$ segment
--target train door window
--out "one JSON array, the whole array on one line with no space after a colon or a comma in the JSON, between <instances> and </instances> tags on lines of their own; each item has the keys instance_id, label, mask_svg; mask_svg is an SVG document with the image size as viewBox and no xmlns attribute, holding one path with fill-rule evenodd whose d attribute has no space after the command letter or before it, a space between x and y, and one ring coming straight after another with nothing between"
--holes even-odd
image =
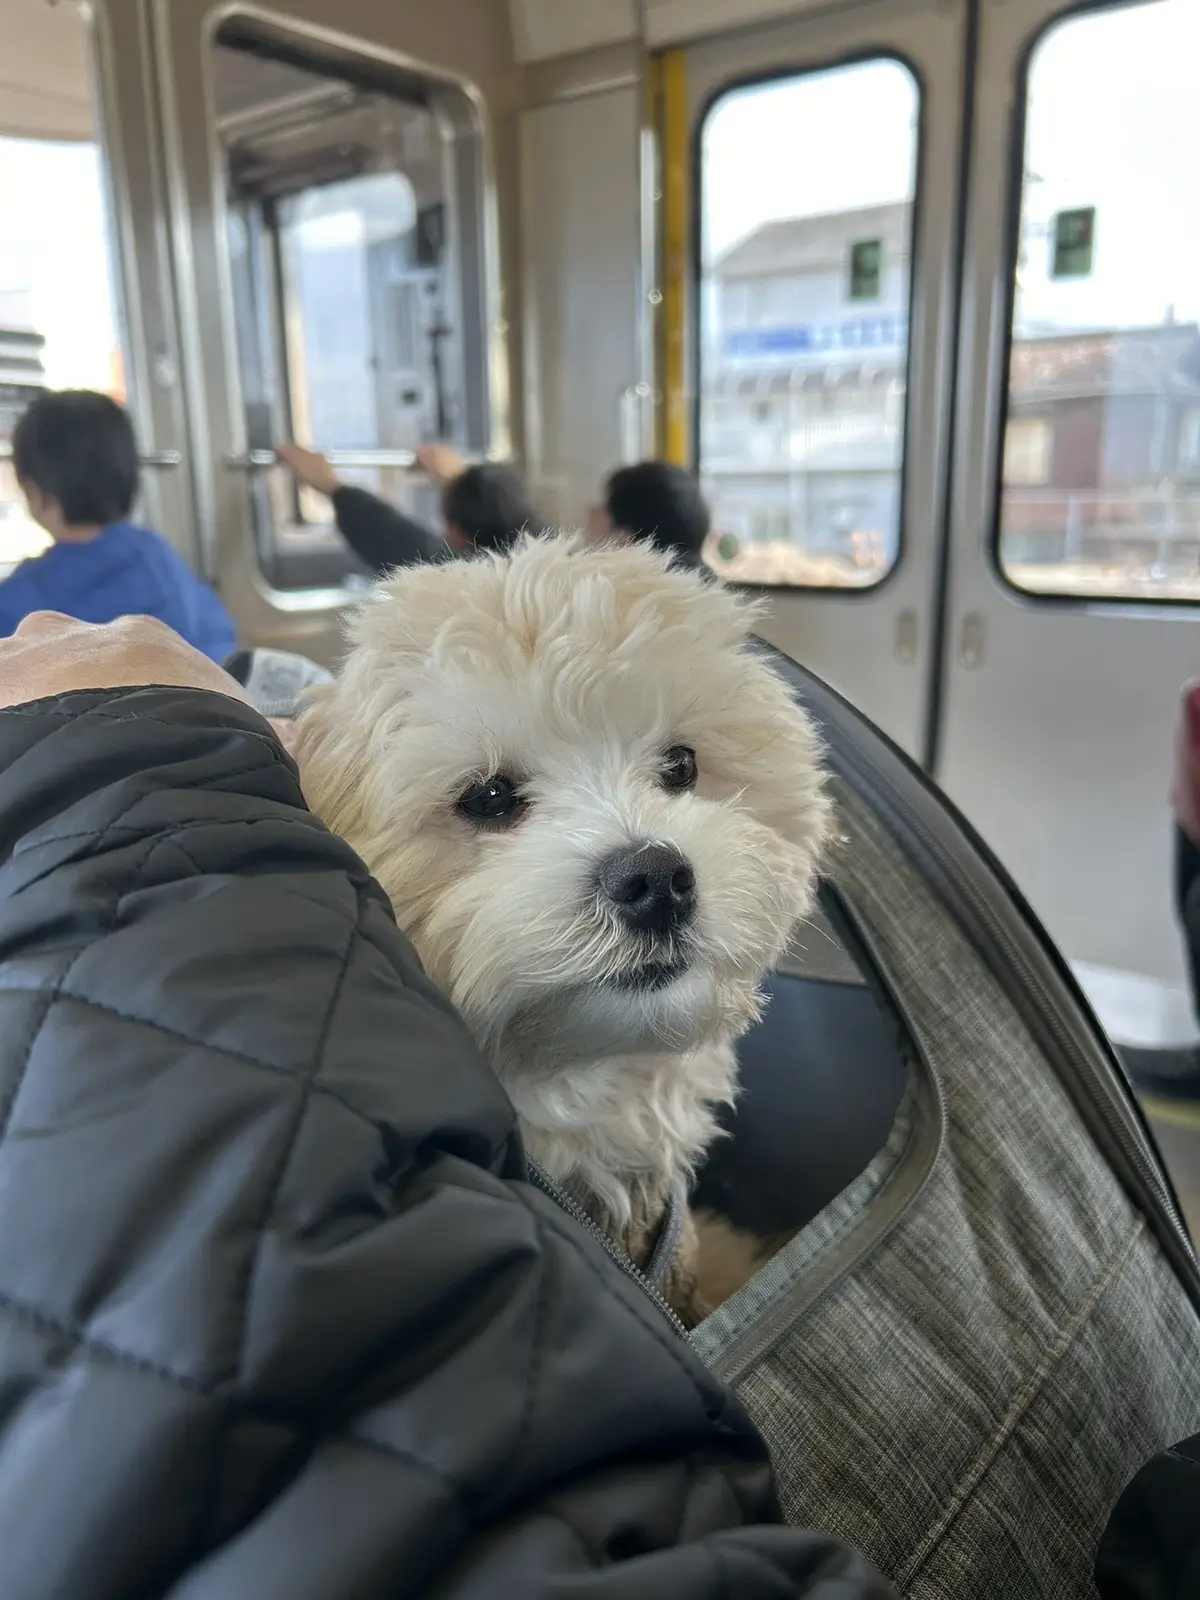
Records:
<instances>
[{"instance_id":1,"label":"train door window","mask_svg":"<svg viewBox=\"0 0 1200 1600\"><path fill-rule=\"evenodd\" d=\"M391 282L397 244L416 227L416 203L412 185L403 173L381 172L312 187L281 199L276 210L283 301L287 388L284 400L296 434L334 451L379 451L421 443L432 430L432 420L418 414L430 402L422 366L420 285L403 277ZM298 501L305 524L327 520L329 512L310 491ZM359 480L374 489L394 488L395 471L380 467L362 472Z\"/></svg>"},{"instance_id":2,"label":"train door window","mask_svg":"<svg viewBox=\"0 0 1200 1600\"><path fill-rule=\"evenodd\" d=\"M410 471L416 448L440 440L471 454L487 450L489 421L481 131L472 100L456 85L359 58L318 56L305 42L265 33L241 17L221 27L215 48L217 123L225 160L229 258L248 447L264 457L279 440L293 437L330 455L339 480L371 489L420 517L437 520L433 488ZM260 561L268 580L279 589L326 588L365 577L334 530L330 502L276 470L250 473L251 511Z\"/></svg>"},{"instance_id":3,"label":"train door window","mask_svg":"<svg viewBox=\"0 0 1200 1600\"><path fill-rule=\"evenodd\" d=\"M0 137L0 576L21 560L43 551L50 539L29 517L11 465L11 432L25 407L46 388L89 387L125 400L101 152L94 142Z\"/></svg>"},{"instance_id":4,"label":"train door window","mask_svg":"<svg viewBox=\"0 0 1200 1600\"><path fill-rule=\"evenodd\" d=\"M709 108L700 137L701 291L698 295L699 466L714 507L714 530L707 555L715 569L733 580L774 586L865 589L881 581L898 560L913 217L918 159L919 90L912 71L895 59L881 58L728 88ZM795 153L819 149L821 161L793 160ZM745 441L741 456L729 447L738 437Z\"/></svg>"},{"instance_id":5,"label":"train door window","mask_svg":"<svg viewBox=\"0 0 1200 1600\"><path fill-rule=\"evenodd\" d=\"M1031 53L1025 87L1025 130L1008 377L1009 414L998 517L998 562L1008 581L1025 592L1044 595L1178 601L1200 601L1200 496L1197 492L1194 418L1200 417L1200 189L1196 184L1194 151L1200 147L1200 100L1195 93L1194 64L1200 49L1200 11L1192 0L1160 0L1074 15L1045 31ZM1155 64L1148 74L1128 70L1133 56ZM1035 444L1028 411L1036 409L1043 446Z\"/></svg>"}]
</instances>

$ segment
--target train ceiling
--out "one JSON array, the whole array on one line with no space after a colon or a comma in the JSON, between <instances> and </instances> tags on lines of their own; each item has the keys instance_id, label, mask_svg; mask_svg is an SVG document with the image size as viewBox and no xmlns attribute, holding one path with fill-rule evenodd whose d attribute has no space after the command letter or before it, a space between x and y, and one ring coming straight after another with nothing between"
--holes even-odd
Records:
<instances>
[{"instance_id":1,"label":"train ceiling","mask_svg":"<svg viewBox=\"0 0 1200 1600\"><path fill-rule=\"evenodd\" d=\"M79 0L0 0L0 132L33 137L86 138L93 130L85 20L87 5ZM640 12L644 17L644 41L652 48L706 33L831 4L834 0L639 0L507 0L511 20L514 56L519 63L531 63L584 50L637 40ZM278 0L277 10L287 12L287 0ZM408 0L414 4L436 4L438 0Z\"/></svg>"},{"instance_id":2,"label":"train ceiling","mask_svg":"<svg viewBox=\"0 0 1200 1600\"><path fill-rule=\"evenodd\" d=\"M678 43L704 34L820 8L828 9L833 0L640 0L592 0L509 0L517 61L531 62L595 47L637 40L639 32L639 10L645 15L642 27L645 44L652 48Z\"/></svg>"},{"instance_id":3,"label":"train ceiling","mask_svg":"<svg viewBox=\"0 0 1200 1600\"><path fill-rule=\"evenodd\" d=\"M35 137L86 138L93 130L86 26L82 7L73 0L61 0L51 5L45 0L0 0L0 132Z\"/></svg>"}]
</instances>

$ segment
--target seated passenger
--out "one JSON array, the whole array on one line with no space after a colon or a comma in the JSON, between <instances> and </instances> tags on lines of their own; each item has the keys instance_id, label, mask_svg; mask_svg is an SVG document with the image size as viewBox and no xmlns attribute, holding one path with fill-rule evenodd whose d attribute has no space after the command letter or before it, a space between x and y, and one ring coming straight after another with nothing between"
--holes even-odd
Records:
<instances>
[{"instance_id":1,"label":"seated passenger","mask_svg":"<svg viewBox=\"0 0 1200 1600\"><path fill-rule=\"evenodd\" d=\"M711 527L710 511L694 475L682 467L660 460L650 460L615 470L605 484L605 503L592 509L586 526L590 538L598 540L644 541L671 555L677 565L695 568L702 565L702 549Z\"/></svg>"},{"instance_id":2,"label":"seated passenger","mask_svg":"<svg viewBox=\"0 0 1200 1600\"><path fill-rule=\"evenodd\" d=\"M12 634L25 615L50 610L90 623L108 623L124 615L148 615L161 621L212 660L222 660L236 645L235 627L217 595L159 534L129 520L139 487L137 446L128 413L107 395L83 390L48 394L35 401L22 416L12 437L13 466L31 516L55 541L50 549L22 563L0 585L0 637Z\"/></svg>"},{"instance_id":3,"label":"seated passenger","mask_svg":"<svg viewBox=\"0 0 1200 1600\"><path fill-rule=\"evenodd\" d=\"M524 531L543 533L547 527L532 505L521 474L511 465L492 462L468 467L457 452L447 445L426 445L416 452L418 462L440 487L445 537L367 490L342 483L325 455L287 443L276 452L300 482L331 499L338 530L355 554L378 577L397 567L505 549Z\"/></svg>"}]
</instances>

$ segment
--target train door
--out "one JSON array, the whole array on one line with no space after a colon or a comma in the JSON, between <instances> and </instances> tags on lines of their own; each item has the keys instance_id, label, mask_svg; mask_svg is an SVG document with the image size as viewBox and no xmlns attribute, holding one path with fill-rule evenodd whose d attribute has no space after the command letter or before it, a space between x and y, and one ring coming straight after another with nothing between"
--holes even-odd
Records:
<instances>
[{"instance_id":1,"label":"train door","mask_svg":"<svg viewBox=\"0 0 1200 1600\"><path fill-rule=\"evenodd\" d=\"M337 610L366 575L334 532L329 502L298 487L274 462L275 443L292 436L328 452L341 479L375 489L421 515L436 516L434 489L413 470L416 447L441 438L476 456L509 449L507 363L517 332L506 323L499 294L502 267L516 261L518 218L514 202L498 215L497 188L515 195L516 79L507 17L483 0L450 0L436 8L394 8L347 0L331 29L328 4L290 4L286 13L210 0L115 0L104 10L108 60L122 73L110 92L115 124L157 126L162 199L151 215L169 217L164 232L175 289L170 379L186 414L202 564L219 583L245 638L293 645L321 658L337 651ZM149 259L158 240L139 240L137 260Z\"/></svg>"},{"instance_id":2,"label":"train door","mask_svg":"<svg viewBox=\"0 0 1200 1600\"><path fill-rule=\"evenodd\" d=\"M527 70L527 105L522 114L522 149L526 460L536 505L555 525L577 526L613 467L651 452L650 351L644 335L652 319L653 271L647 265L639 192L644 152L639 53L631 43L538 63Z\"/></svg>"},{"instance_id":3,"label":"train door","mask_svg":"<svg viewBox=\"0 0 1200 1600\"><path fill-rule=\"evenodd\" d=\"M108 157L119 154L129 178L114 197L98 141L97 88L106 100L124 65L107 50L103 16L99 20L99 73L89 76L90 31L81 7L27 7L19 20L13 5L0 18L0 57L4 62L0 117L0 574L44 549L49 539L28 517L10 462L12 430L25 407L45 388L95 388L128 403L141 445L142 488L138 510L192 560L196 555L182 411L155 377L165 356L160 308L170 300L163 255L143 229L141 275L131 192L143 197L142 220L152 217L157 145L135 121L104 126Z\"/></svg>"},{"instance_id":4,"label":"train door","mask_svg":"<svg viewBox=\"0 0 1200 1600\"><path fill-rule=\"evenodd\" d=\"M764 631L774 643L826 676L912 754L924 753L933 670L954 330L964 7L956 0L854 7L696 43L663 57L660 69L666 210L667 392L695 396L694 455L715 510L710 563L726 577L768 587L773 602ZM679 225L679 175L690 164L695 279L679 288L687 234ZM690 301L691 348L677 354L689 370L671 373L672 301L677 292ZM678 455L687 449L667 417L667 443Z\"/></svg>"},{"instance_id":5,"label":"train door","mask_svg":"<svg viewBox=\"0 0 1200 1600\"><path fill-rule=\"evenodd\" d=\"M1091 965L1174 979L1181 971L1180 941L1172 913L1168 798L1172 736L1181 685L1200 672L1200 199L1194 172L1200 122L1193 67L1200 44L1200 12L1190 0L1069 11L1043 0L1012 0L981 9L965 284L946 656L936 774L1008 865L1068 956Z\"/></svg>"}]
</instances>

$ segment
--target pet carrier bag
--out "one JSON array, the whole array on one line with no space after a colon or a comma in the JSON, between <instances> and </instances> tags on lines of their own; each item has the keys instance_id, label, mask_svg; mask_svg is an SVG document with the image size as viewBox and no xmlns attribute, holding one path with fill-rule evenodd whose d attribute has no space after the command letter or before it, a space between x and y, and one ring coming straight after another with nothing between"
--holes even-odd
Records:
<instances>
[{"instance_id":1,"label":"pet carrier bag","mask_svg":"<svg viewBox=\"0 0 1200 1600\"><path fill-rule=\"evenodd\" d=\"M840 1534L871 1556L910 1600L1067 1600L1094 1595L1092 1568L1103 1527L1122 1488L1153 1453L1200 1428L1200 1273L1169 1182L1116 1058L1066 967L1013 885L966 823L913 765L829 688L779 656L772 658L825 732L840 823L822 900L827 937L806 938L791 968L867 988L898 1045L903 1084L884 1144L835 1197L691 1335L697 1349L736 1391L770 1441L788 1520Z\"/></svg>"},{"instance_id":2,"label":"pet carrier bag","mask_svg":"<svg viewBox=\"0 0 1200 1600\"><path fill-rule=\"evenodd\" d=\"M764 1235L786 1225L790 1240L691 1335L696 1349L737 1391L770 1442L787 1518L840 1535L866 1552L911 1600L1079 1600L1093 1596L1092 1569L1102 1530L1122 1489L1153 1453L1200 1429L1200 1273L1169 1182L1117 1061L1065 965L996 861L925 776L828 687L772 651L771 658L824 731L840 822L818 912L773 982L767 1024L742 1041L746 1094L700 1180L699 1198ZM287 717L315 669L302 659L259 652L231 666L266 713ZM769 1100L752 1140L759 1055L778 1078L781 1035L793 1058L790 1129Z\"/></svg>"}]
</instances>

